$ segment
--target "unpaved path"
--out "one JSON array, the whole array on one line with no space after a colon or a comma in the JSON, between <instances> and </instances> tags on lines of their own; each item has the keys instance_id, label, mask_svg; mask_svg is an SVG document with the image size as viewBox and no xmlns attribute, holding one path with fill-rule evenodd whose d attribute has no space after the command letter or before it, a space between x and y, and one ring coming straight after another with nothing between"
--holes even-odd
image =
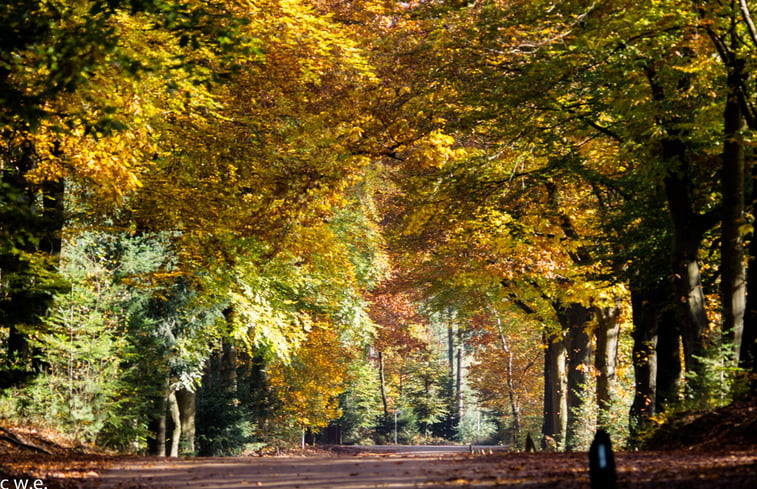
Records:
<instances>
[{"instance_id":1,"label":"unpaved path","mask_svg":"<svg viewBox=\"0 0 757 489\"><path fill-rule=\"evenodd\" d=\"M497 453L480 455L407 453L375 454L356 453L328 456L295 457L163 459L125 459L94 477L77 480L76 487L115 489L137 488L146 489L216 489L261 488L294 489L359 489L380 488L403 489L429 488L576 489L589 489L589 483L586 454L535 454ZM643 453L622 453L617 455L620 489L757 489L757 452L725 452L717 454L707 454L647 452Z\"/></svg>"},{"instance_id":2,"label":"unpaved path","mask_svg":"<svg viewBox=\"0 0 757 489\"><path fill-rule=\"evenodd\" d=\"M0 477L8 489L17 481L32 483L39 478L46 489L170 489L235 489L258 488L295 489L366 489L379 488L402 489L454 488L545 489L590 489L586 453L521 453L495 452L491 454L437 453L418 448L413 452L362 452L351 450L307 456L166 459L83 455L52 456L22 455L0 457L0 473L13 474ZM757 489L757 450L723 450L716 452L698 452L684 451L616 453L620 489Z\"/></svg>"}]
</instances>

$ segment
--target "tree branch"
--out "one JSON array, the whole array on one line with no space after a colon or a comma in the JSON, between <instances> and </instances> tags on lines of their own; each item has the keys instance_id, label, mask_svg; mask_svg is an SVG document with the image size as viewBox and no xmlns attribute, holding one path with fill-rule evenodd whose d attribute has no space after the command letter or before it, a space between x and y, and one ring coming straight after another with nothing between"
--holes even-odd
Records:
<instances>
[{"instance_id":1,"label":"tree branch","mask_svg":"<svg viewBox=\"0 0 757 489\"><path fill-rule=\"evenodd\" d=\"M13 432L4 428L0 427L0 438L10 442L13 444L21 447L48 454L48 455L52 455L54 453L49 450L22 439L20 436Z\"/></svg>"},{"instance_id":2,"label":"tree branch","mask_svg":"<svg viewBox=\"0 0 757 489\"><path fill-rule=\"evenodd\" d=\"M757 28L756 28L750 13L748 5L746 0L739 0L740 7L742 15L747 26L750 37L756 48L757 46Z\"/></svg>"}]
</instances>

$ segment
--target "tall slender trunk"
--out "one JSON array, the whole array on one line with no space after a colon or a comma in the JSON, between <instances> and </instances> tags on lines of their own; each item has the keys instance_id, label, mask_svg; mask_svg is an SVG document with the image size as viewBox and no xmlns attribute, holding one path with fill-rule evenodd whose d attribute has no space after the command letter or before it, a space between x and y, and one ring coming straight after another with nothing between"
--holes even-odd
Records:
<instances>
[{"instance_id":1,"label":"tall slender trunk","mask_svg":"<svg viewBox=\"0 0 757 489\"><path fill-rule=\"evenodd\" d=\"M171 444L170 457L178 457L181 435L181 420L179 406L177 400L175 390L170 390L167 398L168 410L170 414L173 428L171 439Z\"/></svg>"},{"instance_id":2,"label":"tall slender trunk","mask_svg":"<svg viewBox=\"0 0 757 489\"><path fill-rule=\"evenodd\" d=\"M506 337L502 328L500 317L497 317L498 330L501 344L506 357L506 380L509 400L510 404L512 419L511 429L512 435L511 439L512 447L517 447L519 444L521 425L521 417L520 408L515 390L513 375L513 354Z\"/></svg>"},{"instance_id":3,"label":"tall slender trunk","mask_svg":"<svg viewBox=\"0 0 757 489\"><path fill-rule=\"evenodd\" d=\"M555 417L553 411L553 401L552 397L553 391L552 387L554 383L554 373L552 367L552 362L551 358L552 354L550 350L550 337L546 333L542 333L542 341L544 354L543 379L544 383L543 394L543 399L542 450L544 447L544 436L550 436L554 437L554 433L558 430L556 428Z\"/></svg>"},{"instance_id":4,"label":"tall slender trunk","mask_svg":"<svg viewBox=\"0 0 757 489\"><path fill-rule=\"evenodd\" d=\"M166 457L167 423L167 414L169 390L167 379L166 381L163 395L161 396L160 409L158 420L158 427L156 435L156 455L159 457Z\"/></svg>"},{"instance_id":5,"label":"tall slender trunk","mask_svg":"<svg viewBox=\"0 0 757 489\"><path fill-rule=\"evenodd\" d=\"M542 449L547 447L546 437L551 437L558 447L562 447L567 429L567 413L568 409L567 396L566 353L566 346L561 334L552 334L544 336L545 346L544 385L544 416L542 430L543 437L542 442Z\"/></svg>"},{"instance_id":6,"label":"tall slender trunk","mask_svg":"<svg viewBox=\"0 0 757 489\"><path fill-rule=\"evenodd\" d=\"M457 350L457 361L456 384L455 400L456 402L457 419L462 420L464 413L463 381L463 372L464 368L463 363L463 349L460 345Z\"/></svg>"},{"instance_id":7,"label":"tall slender trunk","mask_svg":"<svg viewBox=\"0 0 757 489\"><path fill-rule=\"evenodd\" d=\"M238 396L239 389L238 386L238 374L237 369L238 365L237 356L237 347L230 341L223 342L223 351L221 359L221 379L222 387L233 394L235 400Z\"/></svg>"},{"instance_id":8,"label":"tall slender trunk","mask_svg":"<svg viewBox=\"0 0 757 489\"><path fill-rule=\"evenodd\" d=\"M749 250L750 260L748 270L748 287L747 304L739 363L740 367L745 369L753 374L751 383L750 390L753 395L757 395L757 260L757 235L753 234L749 246Z\"/></svg>"},{"instance_id":9,"label":"tall slender trunk","mask_svg":"<svg viewBox=\"0 0 757 489\"><path fill-rule=\"evenodd\" d=\"M722 210L721 247L721 300L723 307L723 329L724 337L733 347L735 357L738 361L742 338L746 305L746 271L744 256L742 229L745 223L744 213L745 169L745 146L743 132L746 126L739 97L743 72L743 62L736 60L729 71L727 83L728 89L724 118L724 140L722 158L722 191L723 197Z\"/></svg>"},{"instance_id":10,"label":"tall slender trunk","mask_svg":"<svg viewBox=\"0 0 757 489\"><path fill-rule=\"evenodd\" d=\"M380 392L383 408L384 426L388 426L389 420L389 413L387 397L386 393L385 374L385 370L383 352L379 352L379 372L380 388Z\"/></svg>"},{"instance_id":11,"label":"tall slender trunk","mask_svg":"<svg viewBox=\"0 0 757 489\"><path fill-rule=\"evenodd\" d=\"M454 357L454 349L455 345L454 338L454 330L451 321L447 324L447 351L448 361L449 383L449 388L450 396L454 391L455 368Z\"/></svg>"},{"instance_id":12,"label":"tall slender trunk","mask_svg":"<svg viewBox=\"0 0 757 489\"><path fill-rule=\"evenodd\" d=\"M608 429L609 425L609 412L612 406L611 390L615 381L618 347L620 332L620 300L616 300L615 305L595 308L597 320L596 339L595 367L598 373L596 381L596 398L599 415L598 420L598 428Z\"/></svg>"}]
</instances>

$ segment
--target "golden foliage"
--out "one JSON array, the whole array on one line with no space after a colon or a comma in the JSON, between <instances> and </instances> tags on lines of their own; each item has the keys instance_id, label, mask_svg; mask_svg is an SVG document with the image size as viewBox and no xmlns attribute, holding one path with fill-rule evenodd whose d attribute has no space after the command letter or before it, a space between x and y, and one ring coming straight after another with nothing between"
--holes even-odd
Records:
<instances>
[{"instance_id":1,"label":"golden foliage","mask_svg":"<svg viewBox=\"0 0 757 489\"><path fill-rule=\"evenodd\" d=\"M347 365L353 354L348 348L341 344L333 329L322 323L316 323L305 341L296 353L292 362L288 364L280 362L275 363L268 368L270 386L282 405L281 410L276 413L283 423L308 428L319 428L327 426L331 420L338 418L341 414L337 397L343 392L347 382Z\"/></svg>"}]
</instances>

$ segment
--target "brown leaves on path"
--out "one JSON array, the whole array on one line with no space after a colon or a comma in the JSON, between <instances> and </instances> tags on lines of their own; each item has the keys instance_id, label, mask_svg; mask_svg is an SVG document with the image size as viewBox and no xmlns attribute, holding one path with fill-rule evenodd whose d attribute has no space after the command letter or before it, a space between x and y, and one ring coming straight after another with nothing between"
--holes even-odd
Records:
<instances>
[{"instance_id":1,"label":"brown leaves on path","mask_svg":"<svg viewBox=\"0 0 757 489\"><path fill-rule=\"evenodd\" d=\"M81 456L55 457L36 455L25 455L8 464L4 459L2 465L11 467L17 476L21 473L44 480L47 489L80 487L85 488L196 488L223 487L227 489L258 487L317 489L335 488L364 489L379 487L398 489L439 488L586 489L590 487L587 455L583 453L500 453L488 455L454 454L431 455L407 453L253 458L249 457L177 459ZM717 452L672 451L621 453L616 454L619 489L751 489L757 486L757 451L736 450Z\"/></svg>"}]
</instances>

